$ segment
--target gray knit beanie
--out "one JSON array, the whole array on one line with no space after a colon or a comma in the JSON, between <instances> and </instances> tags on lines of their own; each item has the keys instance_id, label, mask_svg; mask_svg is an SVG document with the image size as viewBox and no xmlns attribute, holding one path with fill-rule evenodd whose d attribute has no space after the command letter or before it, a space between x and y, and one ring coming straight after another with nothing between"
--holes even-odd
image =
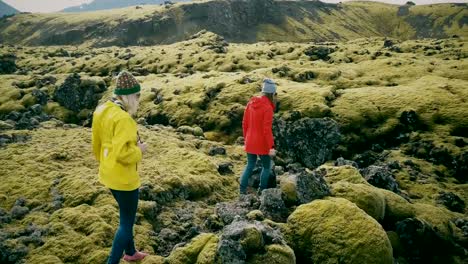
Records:
<instances>
[{"instance_id":1,"label":"gray knit beanie","mask_svg":"<svg viewBox=\"0 0 468 264\"><path fill-rule=\"evenodd\" d=\"M276 85L272 79L266 78L263 80L262 91L263 93L274 94L276 93Z\"/></svg>"}]
</instances>

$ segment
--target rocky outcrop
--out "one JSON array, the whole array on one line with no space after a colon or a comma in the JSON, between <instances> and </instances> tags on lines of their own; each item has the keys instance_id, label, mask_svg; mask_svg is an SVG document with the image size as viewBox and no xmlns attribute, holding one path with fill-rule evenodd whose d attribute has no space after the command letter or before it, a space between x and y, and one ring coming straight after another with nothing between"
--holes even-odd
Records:
<instances>
[{"instance_id":1,"label":"rocky outcrop","mask_svg":"<svg viewBox=\"0 0 468 264\"><path fill-rule=\"evenodd\" d=\"M398 184L390 169L386 168L388 167L372 165L360 171L364 178L372 185L380 188L389 190L396 193L400 193L399 185Z\"/></svg>"},{"instance_id":2,"label":"rocky outcrop","mask_svg":"<svg viewBox=\"0 0 468 264\"><path fill-rule=\"evenodd\" d=\"M460 27L452 27L453 23L463 25L464 21L457 15L467 5L435 5L428 8L412 7L417 15L411 14L398 17L398 9L407 7L390 6L383 8L370 3L367 8L345 4L331 4L318 1L276 1L270 0L228 1L214 0L212 1L197 1L182 5L168 5L163 9L143 9L141 16L131 16L135 7L120 10L123 20L117 23L112 16L105 13L97 18L80 20L80 16L87 17L86 13L77 15L77 22L71 23L62 15L57 16L41 15L41 19L34 19L37 14L5 19L0 28L0 41L11 44L44 45L79 45L87 42L97 46L119 46L164 44L180 41L202 29L208 30L224 37L229 41L242 42L271 41L331 41L360 38L364 35L371 37L388 36L384 26L387 22L380 14L393 11L392 21L397 21L410 29L412 33L407 32L395 33L397 38L447 37L455 31L462 36L467 36ZM339 19L353 22L356 16L361 18L360 23L343 24L331 24L323 22ZM311 51L312 57L328 59L329 50ZM444 10L442 18L444 23L436 23L435 18L430 16L431 13L440 13ZM33 34L36 29L44 25L49 25L49 30L42 34ZM24 22L21 28L9 28L12 24ZM224 52L223 46L216 46L214 52ZM367 16L370 9L374 16ZM294 27L289 22L294 21ZM272 31L272 26L277 31Z\"/></svg>"},{"instance_id":3,"label":"rocky outcrop","mask_svg":"<svg viewBox=\"0 0 468 264\"><path fill-rule=\"evenodd\" d=\"M261 260L276 263L296 263L294 252L287 245L281 233L267 225L257 221L249 221L237 219L232 223L224 228L218 244L217 254L217 258L221 263L232 264L244 263L248 260L252 261L248 263L266 263Z\"/></svg>"},{"instance_id":4,"label":"rocky outcrop","mask_svg":"<svg viewBox=\"0 0 468 264\"><path fill-rule=\"evenodd\" d=\"M246 216L248 212L258 209L260 205L260 201L256 195L242 195L238 201L232 202L221 202L216 205L215 213L221 218L223 223L226 225L230 224L234 220L236 216L240 216L242 219Z\"/></svg>"},{"instance_id":5,"label":"rocky outcrop","mask_svg":"<svg viewBox=\"0 0 468 264\"><path fill-rule=\"evenodd\" d=\"M446 207L450 210L455 212L464 213L465 209L465 202L457 195L451 192L442 192L437 198L437 202L444 205Z\"/></svg>"},{"instance_id":6,"label":"rocky outcrop","mask_svg":"<svg viewBox=\"0 0 468 264\"><path fill-rule=\"evenodd\" d=\"M403 146L404 154L412 155L416 157L424 159L435 164L440 164L446 166L450 170L450 174L454 176L459 182L464 183L468 181L468 151L463 151L457 154L442 145L441 146L435 145L433 141L427 140L420 140L416 139Z\"/></svg>"},{"instance_id":7,"label":"rocky outcrop","mask_svg":"<svg viewBox=\"0 0 468 264\"><path fill-rule=\"evenodd\" d=\"M310 168L316 168L331 158L333 151L341 136L339 131L337 122L328 118L313 118L304 118L297 121L289 122L279 119L275 119L273 123L273 133L275 137L275 147L281 154L295 162L299 162Z\"/></svg>"},{"instance_id":8,"label":"rocky outcrop","mask_svg":"<svg viewBox=\"0 0 468 264\"><path fill-rule=\"evenodd\" d=\"M266 218L270 219L276 222L285 222L288 215L288 211L284 202L282 198L282 193L280 189L267 189L263 190L260 199L260 210Z\"/></svg>"},{"instance_id":9,"label":"rocky outcrop","mask_svg":"<svg viewBox=\"0 0 468 264\"><path fill-rule=\"evenodd\" d=\"M16 55L12 54L1 54L0 57L0 74L10 74L14 73L17 69L16 62Z\"/></svg>"},{"instance_id":10,"label":"rocky outcrop","mask_svg":"<svg viewBox=\"0 0 468 264\"><path fill-rule=\"evenodd\" d=\"M283 193L283 198L288 205L296 205L301 204L308 203L316 199L320 199L330 194L330 190L328 184L324 181L325 170L316 170L312 172L308 172L307 170L303 170L298 172L294 173L289 172L283 175L280 183L281 189Z\"/></svg>"},{"instance_id":11,"label":"rocky outcrop","mask_svg":"<svg viewBox=\"0 0 468 264\"><path fill-rule=\"evenodd\" d=\"M54 100L58 102L59 104L72 111L78 113L84 109L90 109L94 110L97 104L103 93L107 88L103 81L83 80L79 74L75 73L67 77L64 83L57 88L54 93Z\"/></svg>"},{"instance_id":12,"label":"rocky outcrop","mask_svg":"<svg viewBox=\"0 0 468 264\"><path fill-rule=\"evenodd\" d=\"M396 232L398 233L400 242L403 248L403 256L411 263L432 263L436 262L445 263L453 263L455 255L467 257L466 249L464 249L450 240L448 240L435 231L433 227L428 223L417 218L409 218L396 223Z\"/></svg>"}]
</instances>

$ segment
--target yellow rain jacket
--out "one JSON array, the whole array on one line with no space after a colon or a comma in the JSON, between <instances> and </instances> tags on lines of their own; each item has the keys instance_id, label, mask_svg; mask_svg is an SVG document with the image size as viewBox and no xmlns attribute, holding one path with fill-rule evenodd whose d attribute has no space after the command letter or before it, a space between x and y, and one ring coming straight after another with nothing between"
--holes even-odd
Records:
<instances>
[{"instance_id":1,"label":"yellow rain jacket","mask_svg":"<svg viewBox=\"0 0 468 264\"><path fill-rule=\"evenodd\" d=\"M137 127L136 123L127 112L123 110L115 103L108 101L96 109L93 115L92 132L92 142L94 155L100 164L99 169L99 181L107 187L116 190L129 191L137 189L140 185L140 181L137 169L137 163L141 161L142 157L142 153L140 149L137 145Z\"/></svg>"}]
</instances>

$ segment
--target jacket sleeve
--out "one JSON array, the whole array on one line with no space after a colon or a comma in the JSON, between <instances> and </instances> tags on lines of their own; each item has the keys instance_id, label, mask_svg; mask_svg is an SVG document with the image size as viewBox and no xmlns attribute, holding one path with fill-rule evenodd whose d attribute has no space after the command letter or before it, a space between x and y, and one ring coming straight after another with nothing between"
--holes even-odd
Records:
<instances>
[{"instance_id":1,"label":"jacket sleeve","mask_svg":"<svg viewBox=\"0 0 468 264\"><path fill-rule=\"evenodd\" d=\"M93 118L92 129L92 139L93 153L97 161L100 161L101 144L101 140L100 138L98 125L96 121L96 118Z\"/></svg>"},{"instance_id":2,"label":"jacket sleeve","mask_svg":"<svg viewBox=\"0 0 468 264\"><path fill-rule=\"evenodd\" d=\"M136 139L137 131L136 125L131 118L123 118L118 120L114 129L114 134L112 140L113 149L117 162L124 164L131 164L138 163L142 158L142 153L140 149L136 144Z\"/></svg>"},{"instance_id":3,"label":"jacket sleeve","mask_svg":"<svg viewBox=\"0 0 468 264\"><path fill-rule=\"evenodd\" d=\"M243 132L243 136L245 140L245 138L247 133L249 121L249 118L250 114L249 115L250 109L250 104L247 104L246 108L244 112L242 124Z\"/></svg>"},{"instance_id":4,"label":"jacket sleeve","mask_svg":"<svg viewBox=\"0 0 468 264\"><path fill-rule=\"evenodd\" d=\"M273 109L269 108L266 110L265 110L263 118L263 134L267 144L269 150L270 149L274 148L274 142L272 130L273 113Z\"/></svg>"}]
</instances>

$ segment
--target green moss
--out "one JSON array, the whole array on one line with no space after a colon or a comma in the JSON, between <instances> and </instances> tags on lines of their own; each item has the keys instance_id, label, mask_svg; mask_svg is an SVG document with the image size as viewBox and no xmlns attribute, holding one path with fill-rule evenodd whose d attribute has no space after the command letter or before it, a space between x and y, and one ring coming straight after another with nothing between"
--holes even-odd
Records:
<instances>
[{"instance_id":1,"label":"green moss","mask_svg":"<svg viewBox=\"0 0 468 264\"><path fill-rule=\"evenodd\" d=\"M27 94L21 99L21 103L25 108L26 106L26 108L31 106L35 104L36 102L36 98L31 94Z\"/></svg>"},{"instance_id":2,"label":"green moss","mask_svg":"<svg viewBox=\"0 0 468 264\"><path fill-rule=\"evenodd\" d=\"M392 223L403 220L407 218L415 217L415 211L413 205L411 204L402 197L388 190L380 189L380 191L385 197L385 217L384 221Z\"/></svg>"},{"instance_id":3,"label":"green moss","mask_svg":"<svg viewBox=\"0 0 468 264\"><path fill-rule=\"evenodd\" d=\"M0 106L0 114L7 114L13 111L21 111L25 109L23 105L22 105L18 102L13 101L9 101L9 102L4 103L1 105Z\"/></svg>"},{"instance_id":4,"label":"green moss","mask_svg":"<svg viewBox=\"0 0 468 264\"><path fill-rule=\"evenodd\" d=\"M255 254L252 258L247 261L247 263L252 264L260 264L264 263L279 264L292 264L296 263L296 259L293 250L289 246L285 245L272 244L265 247L266 251L264 254Z\"/></svg>"},{"instance_id":5,"label":"green moss","mask_svg":"<svg viewBox=\"0 0 468 264\"><path fill-rule=\"evenodd\" d=\"M384 219L385 211L385 197L380 191L380 189L374 187L366 184L355 184L344 182L338 182L331 186L332 195L336 197L344 198L356 204L360 208L379 222Z\"/></svg>"},{"instance_id":6,"label":"green moss","mask_svg":"<svg viewBox=\"0 0 468 264\"><path fill-rule=\"evenodd\" d=\"M262 248L263 248L264 243L261 231L254 227L250 227L243 230L242 238L240 242L242 246L242 248L246 250L248 252L256 252Z\"/></svg>"},{"instance_id":7,"label":"green moss","mask_svg":"<svg viewBox=\"0 0 468 264\"><path fill-rule=\"evenodd\" d=\"M414 203L415 212L415 216L427 222L432 225L435 229L447 239L450 239L454 234L454 230L459 229L450 224L454 219L458 218L462 218L465 216L462 214L453 212L441 207L438 207L426 204L418 203Z\"/></svg>"},{"instance_id":8,"label":"green moss","mask_svg":"<svg viewBox=\"0 0 468 264\"><path fill-rule=\"evenodd\" d=\"M64 122L76 122L76 118L74 113L70 110L66 109L66 108L59 105L58 103L54 102L49 102L44 108L44 112L55 117L60 120Z\"/></svg>"},{"instance_id":9,"label":"green moss","mask_svg":"<svg viewBox=\"0 0 468 264\"><path fill-rule=\"evenodd\" d=\"M326 165L322 165L319 169L324 169L328 172L327 173L324 178L326 182L330 185L341 181L357 184L368 184L367 182L362 176L356 168L348 165L346 166L338 166L340 167Z\"/></svg>"},{"instance_id":10,"label":"green moss","mask_svg":"<svg viewBox=\"0 0 468 264\"><path fill-rule=\"evenodd\" d=\"M283 177L280 182L280 186L282 193L282 197L284 200L286 204L296 204L298 201L296 186L296 184L289 178Z\"/></svg>"},{"instance_id":11,"label":"green moss","mask_svg":"<svg viewBox=\"0 0 468 264\"><path fill-rule=\"evenodd\" d=\"M253 221L253 220L262 221L264 218L263 212L262 212L259 210L252 210L254 211L250 211L246 216L246 218Z\"/></svg>"},{"instance_id":12,"label":"green moss","mask_svg":"<svg viewBox=\"0 0 468 264\"><path fill-rule=\"evenodd\" d=\"M197 258L197 264L207 264L214 263L215 261L219 238L216 236L210 239L206 244L199 254Z\"/></svg>"},{"instance_id":13,"label":"green moss","mask_svg":"<svg viewBox=\"0 0 468 264\"><path fill-rule=\"evenodd\" d=\"M217 243L218 238L215 234L205 233L193 238L189 244L183 247L176 248L167 259L166 258L167 263L174 264L204 263L207 264L213 262L206 262L214 259L215 254L212 255L213 251L213 243Z\"/></svg>"},{"instance_id":14,"label":"green moss","mask_svg":"<svg viewBox=\"0 0 468 264\"><path fill-rule=\"evenodd\" d=\"M339 198L330 198L325 200L316 200L308 204L299 206L289 217L287 223L289 227L288 244L292 245L298 259L298 261L305 261L317 263L336 263L342 259L346 259L346 263L393 263L392 247L388 238L382 227L372 218L354 204L345 199Z\"/></svg>"},{"instance_id":15,"label":"green moss","mask_svg":"<svg viewBox=\"0 0 468 264\"><path fill-rule=\"evenodd\" d=\"M44 255L42 256L38 256L28 260L28 263L35 264L59 264L64 262L59 258L57 256L51 255Z\"/></svg>"},{"instance_id":16,"label":"green moss","mask_svg":"<svg viewBox=\"0 0 468 264\"><path fill-rule=\"evenodd\" d=\"M393 252L394 256L398 256L402 254L404 251L403 247L402 247L398 233L397 233L394 231L387 231L387 235L391 243L393 250Z\"/></svg>"}]
</instances>

